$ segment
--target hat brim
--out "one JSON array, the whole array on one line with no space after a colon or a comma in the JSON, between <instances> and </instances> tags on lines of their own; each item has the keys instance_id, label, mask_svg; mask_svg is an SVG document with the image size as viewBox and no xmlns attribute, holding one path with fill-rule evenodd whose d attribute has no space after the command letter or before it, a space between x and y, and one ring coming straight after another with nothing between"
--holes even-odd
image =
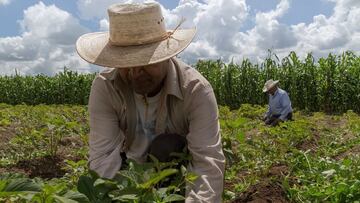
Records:
<instances>
[{"instance_id":1,"label":"hat brim","mask_svg":"<svg viewBox=\"0 0 360 203\"><path fill-rule=\"evenodd\" d=\"M279 83L279 80L275 80L277 81L274 81L272 85L269 87L268 88L266 87L263 88L263 92L266 93L267 92L273 87Z\"/></svg>"},{"instance_id":2,"label":"hat brim","mask_svg":"<svg viewBox=\"0 0 360 203\"><path fill-rule=\"evenodd\" d=\"M79 37L76 43L76 49L81 58L90 63L106 67L119 68L125 68L143 66L157 63L168 59L176 55L185 49L190 44L196 33L196 29L179 29L175 31L171 37L162 41L143 45L125 46L115 46L110 44L109 39L109 32L98 32L85 34Z\"/></svg>"}]
</instances>

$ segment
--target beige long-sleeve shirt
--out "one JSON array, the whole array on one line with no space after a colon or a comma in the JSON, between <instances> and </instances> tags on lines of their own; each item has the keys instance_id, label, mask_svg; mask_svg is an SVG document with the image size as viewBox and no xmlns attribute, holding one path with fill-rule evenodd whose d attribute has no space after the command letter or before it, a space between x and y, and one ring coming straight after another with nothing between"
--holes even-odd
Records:
<instances>
[{"instance_id":1,"label":"beige long-sleeve shirt","mask_svg":"<svg viewBox=\"0 0 360 203\"><path fill-rule=\"evenodd\" d=\"M188 66L177 59L172 58L170 63L162 92L155 125L156 134L169 133L175 133L186 137L188 144L188 149L193 158L187 169L199 176L194 185L189 186L186 195L186 202L209 202L214 203L221 202L223 187L225 160L222 149L216 100L211 86L205 78L194 69ZM122 80L117 69L111 69L98 74L92 84L89 102L90 126L90 135L89 140L90 150L89 159L90 169L95 170L102 177L113 178L121 166L121 159L120 152L125 151L129 157L136 157L138 149L144 149L148 147L148 143L143 141L135 132L136 128L137 114L133 91L127 83Z\"/></svg>"}]
</instances>

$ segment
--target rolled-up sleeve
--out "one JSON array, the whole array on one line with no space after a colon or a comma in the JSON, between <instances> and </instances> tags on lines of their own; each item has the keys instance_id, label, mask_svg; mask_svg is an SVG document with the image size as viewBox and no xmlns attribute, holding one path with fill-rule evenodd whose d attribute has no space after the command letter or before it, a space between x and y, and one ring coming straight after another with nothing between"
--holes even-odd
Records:
<instances>
[{"instance_id":1,"label":"rolled-up sleeve","mask_svg":"<svg viewBox=\"0 0 360 203\"><path fill-rule=\"evenodd\" d=\"M210 86L203 86L196 89L192 94L192 99L189 110L189 133L187 136L189 153L190 152L193 158L188 170L197 174L199 178L195 181L194 185L188 185L186 197L186 203L195 202L203 202L220 203L222 197L224 177L225 159L222 148L218 115L217 105L214 93Z\"/></svg>"},{"instance_id":2,"label":"rolled-up sleeve","mask_svg":"<svg viewBox=\"0 0 360 203\"><path fill-rule=\"evenodd\" d=\"M89 165L90 169L96 171L101 177L112 178L121 167L121 158L120 154L121 144L124 138L124 134L120 129L117 115L110 100L110 94L106 87L105 81L98 76L94 80L91 89L89 101L90 126L89 145Z\"/></svg>"}]
</instances>

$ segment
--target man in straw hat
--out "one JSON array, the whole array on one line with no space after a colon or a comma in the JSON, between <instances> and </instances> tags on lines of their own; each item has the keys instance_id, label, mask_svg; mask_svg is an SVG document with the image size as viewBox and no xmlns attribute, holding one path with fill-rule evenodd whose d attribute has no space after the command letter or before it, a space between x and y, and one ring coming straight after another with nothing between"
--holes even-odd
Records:
<instances>
[{"instance_id":1,"label":"man in straw hat","mask_svg":"<svg viewBox=\"0 0 360 203\"><path fill-rule=\"evenodd\" d=\"M145 162L150 152L161 161L168 160L170 152L179 151L185 144L193 160L188 164L188 169L199 176L195 183L189 186L186 193L186 202L220 202L223 189L224 168L225 160L222 149L218 117L217 104L212 87L206 79L193 68L180 61L176 56L189 45L195 34L195 29L180 29L178 25L174 30L166 30L164 21L159 4L155 3L146 3L142 4L115 4L108 8L110 31L86 34L80 37L76 44L77 52L82 58L90 63L113 68L102 72L96 76L93 82L89 100L90 130L89 143L90 147L89 158L90 169L95 170L102 177L113 178L124 162L125 157L141 163Z\"/></svg>"},{"instance_id":2,"label":"man in straw hat","mask_svg":"<svg viewBox=\"0 0 360 203\"><path fill-rule=\"evenodd\" d=\"M280 122L288 120L292 120L292 111L291 102L287 92L280 88L278 86L279 81L277 80L275 81L271 79L264 84L263 91L269 94L269 106L267 111L265 114L264 118L265 124L273 126L277 125Z\"/></svg>"}]
</instances>

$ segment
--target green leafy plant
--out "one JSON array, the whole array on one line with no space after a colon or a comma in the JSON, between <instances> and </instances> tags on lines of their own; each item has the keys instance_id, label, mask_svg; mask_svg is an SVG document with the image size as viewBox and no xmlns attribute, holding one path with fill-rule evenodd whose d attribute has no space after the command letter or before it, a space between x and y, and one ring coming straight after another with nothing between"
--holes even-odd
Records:
<instances>
[{"instance_id":1,"label":"green leafy plant","mask_svg":"<svg viewBox=\"0 0 360 203\"><path fill-rule=\"evenodd\" d=\"M109 202L113 201L124 202L172 202L184 200L184 195L186 183L190 184L196 180L197 176L194 174L188 172L184 166L182 166L178 169L173 167L178 165L175 162L163 163L156 161L152 163L140 164L136 164L135 162L129 161L128 169L119 171L113 180L101 178L94 172L91 170L88 176L81 176L78 183L78 191L84 194L89 198L90 202Z\"/></svg>"},{"instance_id":2,"label":"green leafy plant","mask_svg":"<svg viewBox=\"0 0 360 203\"><path fill-rule=\"evenodd\" d=\"M62 203L89 202L85 195L74 191L69 190L64 183L45 183L38 179L36 180L27 178L20 174L6 174L0 176L0 201L21 202L31 202L44 203L53 202Z\"/></svg>"}]
</instances>

